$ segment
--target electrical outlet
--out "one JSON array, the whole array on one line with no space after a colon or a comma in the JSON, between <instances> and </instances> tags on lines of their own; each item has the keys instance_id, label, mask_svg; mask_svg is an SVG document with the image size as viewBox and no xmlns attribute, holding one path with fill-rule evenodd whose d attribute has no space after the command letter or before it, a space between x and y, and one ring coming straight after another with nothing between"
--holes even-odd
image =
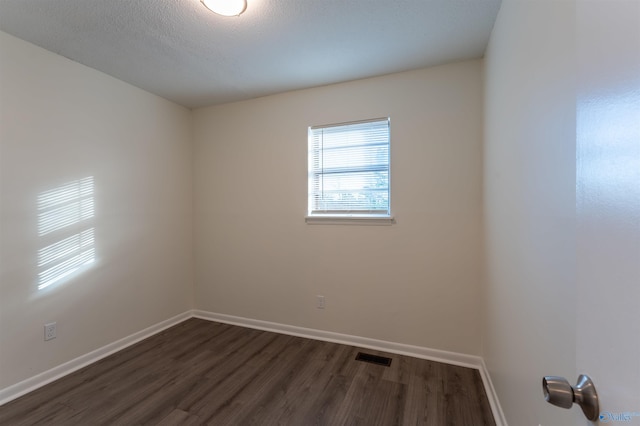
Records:
<instances>
[{"instance_id":1,"label":"electrical outlet","mask_svg":"<svg viewBox=\"0 0 640 426\"><path fill-rule=\"evenodd\" d=\"M324 309L325 307L325 297L321 295L318 295L317 298L317 303L316 307L319 309Z\"/></svg>"},{"instance_id":2,"label":"electrical outlet","mask_svg":"<svg viewBox=\"0 0 640 426\"><path fill-rule=\"evenodd\" d=\"M44 340L47 341L56 338L56 322L52 322L44 325Z\"/></svg>"}]
</instances>

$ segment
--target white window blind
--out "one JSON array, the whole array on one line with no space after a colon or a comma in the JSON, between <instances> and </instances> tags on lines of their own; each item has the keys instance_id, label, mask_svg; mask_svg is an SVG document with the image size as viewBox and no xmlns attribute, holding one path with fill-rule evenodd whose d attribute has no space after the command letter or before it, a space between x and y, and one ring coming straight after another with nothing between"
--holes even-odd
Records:
<instances>
[{"instance_id":1,"label":"white window blind","mask_svg":"<svg viewBox=\"0 0 640 426\"><path fill-rule=\"evenodd\" d=\"M390 217L390 126L388 118L348 123L310 127L309 131L308 208L308 216L343 217Z\"/></svg>"}]
</instances>

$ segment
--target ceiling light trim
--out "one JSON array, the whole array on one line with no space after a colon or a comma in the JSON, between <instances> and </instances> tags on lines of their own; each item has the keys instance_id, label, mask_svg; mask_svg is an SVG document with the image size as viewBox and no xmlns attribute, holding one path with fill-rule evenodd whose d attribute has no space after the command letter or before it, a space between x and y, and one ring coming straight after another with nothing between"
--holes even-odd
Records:
<instances>
[{"instance_id":1,"label":"ceiling light trim","mask_svg":"<svg viewBox=\"0 0 640 426\"><path fill-rule=\"evenodd\" d=\"M206 8L219 15L228 17L237 16L241 15L247 8L247 0L201 0L201 2Z\"/></svg>"}]
</instances>

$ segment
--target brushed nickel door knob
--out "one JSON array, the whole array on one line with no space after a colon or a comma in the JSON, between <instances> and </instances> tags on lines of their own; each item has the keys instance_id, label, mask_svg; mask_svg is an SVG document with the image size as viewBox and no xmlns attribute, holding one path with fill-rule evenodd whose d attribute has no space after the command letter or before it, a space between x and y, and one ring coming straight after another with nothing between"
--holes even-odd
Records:
<instances>
[{"instance_id":1,"label":"brushed nickel door knob","mask_svg":"<svg viewBox=\"0 0 640 426\"><path fill-rule=\"evenodd\" d=\"M584 375L580 375L577 383L573 388L565 378L557 376L545 376L542 381L543 392L546 401L557 406L568 409L575 403L579 405L587 419L593 421L598 420L599 405L597 393L594 384L588 376Z\"/></svg>"},{"instance_id":2,"label":"brushed nickel door knob","mask_svg":"<svg viewBox=\"0 0 640 426\"><path fill-rule=\"evenodd\" d=\"M571 408L574 402L574 395L572 387L564 377L554 376L547 376L543 378L543 392L546 401L553 405L567 409Z\"/></svg>"}]
</instances>

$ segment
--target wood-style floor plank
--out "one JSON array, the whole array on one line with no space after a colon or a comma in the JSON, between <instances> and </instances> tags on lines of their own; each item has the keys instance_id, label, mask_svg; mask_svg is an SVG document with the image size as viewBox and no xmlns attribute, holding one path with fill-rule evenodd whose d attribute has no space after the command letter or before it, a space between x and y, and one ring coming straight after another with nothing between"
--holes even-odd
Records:
<instances>
[{"instance_id":1,"label":"wood-style floor plank","mask_svg":"<svg viewBox=\"0 0 640 426\"><path fill-rule=\"evenodd\" d=\"M478 371L420 359L195 319L190 319L5 405L0 408L0 425L347 425L367 425L490 426L495 424ZM354 360L359 351L392 358L391 366L387 367Z\"/></svg>"}]
</instances>

